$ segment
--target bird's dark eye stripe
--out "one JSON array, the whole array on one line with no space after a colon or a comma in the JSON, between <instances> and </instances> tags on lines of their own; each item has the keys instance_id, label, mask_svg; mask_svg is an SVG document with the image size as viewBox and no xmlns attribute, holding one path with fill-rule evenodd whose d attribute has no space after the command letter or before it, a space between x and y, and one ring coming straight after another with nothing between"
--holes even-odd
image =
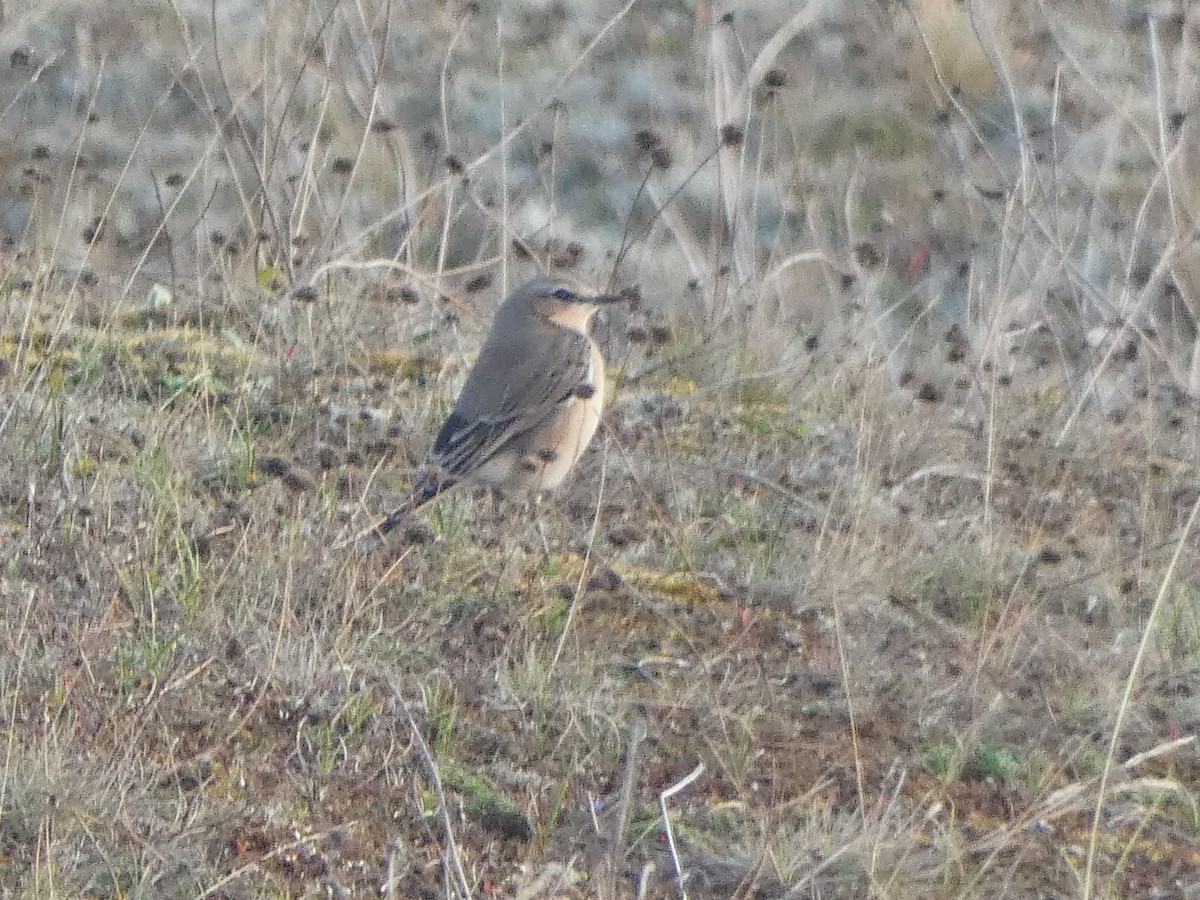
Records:
<instances>
[{"instance_id":1,"label":"bird's dark eye stripe","mask_svg":"<svg viewBox=\"0 0 1200 900\"><path fill-rule=\"evenodd\" d=\"M553 296L558 299L563 300L571 300L576 295L569 289L565 287L558 287L553 292Z\"/></svg>"}]
</instances>

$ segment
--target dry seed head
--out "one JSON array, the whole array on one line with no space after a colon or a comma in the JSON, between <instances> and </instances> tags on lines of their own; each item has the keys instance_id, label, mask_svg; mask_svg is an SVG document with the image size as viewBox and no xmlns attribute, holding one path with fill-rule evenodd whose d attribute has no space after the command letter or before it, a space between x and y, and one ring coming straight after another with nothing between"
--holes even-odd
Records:
<instances>
[{"instance_id":1,"label":"dry seed head","mask_svg":"<svg viewBox=\"0 0 1200 900\"><path fill-rule=\"evenodd\" d=\"M98 242L103 234L103 221L101 216L96 216L87 227L83 230L82 235L84 241L88 243Z\"/></svg>"},{"instance_id":2,"label":"dry seed head","mask_svg":"<svg viewBox=\"0 0 1200 900\"><path fill-rule=\"evenodd\" d=\"M730 147L741 146L745 136L744 129L740 126L733 124L726 124L721 127L720 132L721 143L725 146Z\"/></svg>"},{"instance_id":3,"label":"dry seed head","mask_svg":"<svg viewBox=\"0 0 1200 900\"><path fill-rule=\"evenodd\" d=\"M544 248L550 269L571 269L578 265L584 254L584 246L578 242L570 242L563 246L554 241L548 241Z\"/></svg>"},{"instance_id":4,"label":"dry seed head","mask_svg":"<svg viewBox=\"0 0 1200 900\"><path fill-rule=\"evenodd\" d=\"M936 385L928 381L922 383L918 389L916 395L919 400L932 403L940 402L943 398L943 391Z\"/></svg>"},{"instance_id":5,"label":"dry seed head","mask_svg":"<svg viewBox=\"0 0 1200 900\"><path fill-rule=\"evenodd\" d=\"M661 139L656 133L649 129L640 129L635 133L634 138L635 143L640 151L648 151L662 144Z\"/></svg>"},{"instance_id":6,"label":"dry seed head","mask_svg":"<svg viewBox=\"0 0 1200 900\"><path fill-rule=\"evenodd\" d=\"M287 474L291 469L290 464L281 457L268 455L259 457L255 462L255 469L260 474L268 476L281 477Z\"/></svg>"},{"instance_id":7,"label":"dry seed head","mask_svg":"<svg viewBox=\"0 0 1200 900\"><path fill-rule=\"evenodd\" d=\"M491 273L482 273L470 279L464 284L463 289L465 293L474 293L485 289L491 285L493 281Z\"/></svg>"},{"instance_id":8,"label":"dry seed head","mask_svg":"<svg viewBox=\"0 0 1200 900\"><path fill-rule=\"evenodd\" d=\"M291 469L280 478L282 484L289 490L296 493L302 493L312 490L315 486L311 478L299 470Z\"/></svg>"},{"instance_id":9,"label":"dry seed head","mask_svg":"<svg viewBox=\"0 0 1200 900\"><path fill-rule=\"evenodd\" d=\"M865 267L872 268L881 264L882 258L880 251L872 242L861 242L854 249L855 256L859 264Z\"/></svg>"}]
</instances>

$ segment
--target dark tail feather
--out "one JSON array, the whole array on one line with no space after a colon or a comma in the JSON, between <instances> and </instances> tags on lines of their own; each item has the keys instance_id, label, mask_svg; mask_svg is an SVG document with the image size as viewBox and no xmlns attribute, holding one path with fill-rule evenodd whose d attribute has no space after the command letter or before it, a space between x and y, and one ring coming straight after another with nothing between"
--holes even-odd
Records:
<instances>
[{"instance_id":1,"label":"dark tail feather","mask_svg":"<svg viewBox=\"0 0 1200 900\"><path fill-rule=\"evenodd\" d=\"M386 536L409 516L432 498L427 498L422 495L414 494L374 526L371 530L381 536Z\"/></svg>"},{"instance_id":2,"label":"dark tail feather","mask_svg":"<svg viewBox=\"0 0 1200 900\"><path fill-rule=\"evenodd\" d=\"M454 485L455 481L439 479L438 473L421 471L418 475L411 494L405 501L382 520L360 534L355 544L362 553L373 549L382 543L383 539L409 516L421 507Z\"/></svg>"}]
</instances>

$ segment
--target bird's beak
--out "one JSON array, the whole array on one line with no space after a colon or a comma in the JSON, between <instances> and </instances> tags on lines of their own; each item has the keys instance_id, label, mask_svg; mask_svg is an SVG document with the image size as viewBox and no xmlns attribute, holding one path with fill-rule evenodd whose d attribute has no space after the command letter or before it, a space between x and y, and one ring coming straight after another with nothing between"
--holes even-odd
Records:
<instances>
[{"instance_id":1,"label":"bird's beak","mask_svg":"<svg viewBox=\"0 0 1200 900\"><path fill-rule=\"evenodd\" d=\"M619 293L612 293L610 294L603 294L592 296L588 301L596 305L602 305L620 302L626 299L625 296Z\"/></svg>"}]
</instances>

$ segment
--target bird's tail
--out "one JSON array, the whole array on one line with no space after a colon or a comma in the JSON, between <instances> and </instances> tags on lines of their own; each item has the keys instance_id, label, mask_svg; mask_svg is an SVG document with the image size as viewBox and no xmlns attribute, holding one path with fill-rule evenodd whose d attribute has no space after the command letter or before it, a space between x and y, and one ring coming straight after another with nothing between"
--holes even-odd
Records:
<instances>
[{"instance_id":1,"label":"bird's tail","mask_svg":"<svg viewBox=\"0 0 1200 900\"><path fill-rule=\"evenodd\" d=\"M436 470L423 469L418 474L412 491L403 503L381 520L354 537L355 548L360 552L369 552L382 544L387 535L418 509L451 487L455 482L441 475ZM337 547L344 546L344 542Z\"/></svg>"}]
</instances>

